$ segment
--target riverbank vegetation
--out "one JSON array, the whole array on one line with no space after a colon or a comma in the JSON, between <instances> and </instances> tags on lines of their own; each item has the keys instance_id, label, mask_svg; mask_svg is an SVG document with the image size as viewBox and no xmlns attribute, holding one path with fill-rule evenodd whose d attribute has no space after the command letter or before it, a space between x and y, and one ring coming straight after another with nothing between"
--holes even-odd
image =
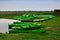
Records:
<instances>
[{"instance_id":1,"label":"riverbank vegetation","mask_svg":"<svg viewBox=\"0 0 60 40\"><path fill-rule=\"evenodd\" d=\"M0 40L60 40L60 16L55 16L55 18L45 21L41 22L38 22L43 25L41 26L46 28L44 29L47 29L47 32L43 34L39 34L38 32L38 34L34 33L23 33L11 34L0 34ZM1 13L0 11L0 18L8 18L12 19L13 17L22 15L23 14L31 14L29 15L35 14L40 15L38 14L42 15L40 14L47 15L53 15L53 12L51 11L20 11L16 12L18 11L14 12L9 12L11 11L7 12L3 12Z\"/></svg>"},{"instance_id":2,"label":"riverbank vegetation","mask_svg":"<svg viewBox=\"0 0 60 40\"><path fill-rule=\"evenodd\" d=\"M12 18L16 16L19 16L24 14L28 14L33 15L33 14L42 15L42 14L47 15L48 13L48 15L52 14L53 11L0 11L0 18Z\"/></svg>"}]
</instances>

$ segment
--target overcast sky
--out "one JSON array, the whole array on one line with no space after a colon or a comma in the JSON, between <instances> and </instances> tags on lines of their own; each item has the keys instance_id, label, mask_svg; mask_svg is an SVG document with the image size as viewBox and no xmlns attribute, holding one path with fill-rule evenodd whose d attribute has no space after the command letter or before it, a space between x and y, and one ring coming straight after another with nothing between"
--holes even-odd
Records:
<instances>
[{"instance_id":1,"label":"overcast sky","mask_svg":"<svg viewBox=\"0 0 60 40\"><path fill-rule=\"evenodd\" d=\"M49 10L60 9L60 0L0 0L0 11L15 11L28 10L38 10L36 11L43 10Z\"/></svg>"}]
</instances>

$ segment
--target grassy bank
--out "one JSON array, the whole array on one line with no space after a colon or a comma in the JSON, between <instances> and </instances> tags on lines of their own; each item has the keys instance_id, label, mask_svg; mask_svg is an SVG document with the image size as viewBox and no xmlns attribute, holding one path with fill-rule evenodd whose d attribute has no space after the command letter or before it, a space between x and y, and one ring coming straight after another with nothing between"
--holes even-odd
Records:
<instances>
[{"instance_id":1,"label":"grassy bank","mask_svg":"<svg viewBox=\"0 0 60 40\"><path fill-rule=\"evenodd\" d=\"M0 40L60 40L60 16L56 16L55 18L45 21L41 22L37 22L43 25L41 26L44 27L47 29L47 32L43 34L38 34L40 33L37 34L33 33L35 34L31 33L23 33L11 34L0 34ZM18 16L16 15L12 16L14 15L11 15L11 18L15 16ZM3 15L3 18L10 18L6 16L4 17ZM26 13L28 13L27 11ZM36 12L35 11L35 13L36 13ZM34 13L33 12L33 14L34 14ZM40 14L40 13L39 12L39 14ZM43 13L42 12L42 14L43 14ZM44 12L44 14L45 14L45 13Z\"/></svg>"},{"instance_id":2,"label":"grassy bank","mask_svg":"<svg viewBox=\"0 0 60 40\"><path fill-rule=\"evenodd\" d=\"M43 15L50 14L48 15L53 14L52 11L0 11L0 18L12 18L16 16L19 16L24 14L28 14L32 15L35 14L40 15L45 14Z\"/></svg>"}]
</instances>

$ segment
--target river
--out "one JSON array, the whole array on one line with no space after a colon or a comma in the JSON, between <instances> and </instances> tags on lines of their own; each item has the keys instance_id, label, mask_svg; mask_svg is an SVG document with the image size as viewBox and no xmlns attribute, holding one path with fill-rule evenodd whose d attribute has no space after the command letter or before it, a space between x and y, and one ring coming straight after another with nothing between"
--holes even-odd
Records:
<instances>
[{"instance_id":1,"label":"river","mask_svg":"<svg viewBox=\"0 0 60 40\"><path fill-rule=\"evenodd\" d=\"M0 33L9 33L8 30L9 32L8 25L9 24L10 24L14 22L17 22L17 20L7 19L0 19Z\"/></svg>"}]
</instances>

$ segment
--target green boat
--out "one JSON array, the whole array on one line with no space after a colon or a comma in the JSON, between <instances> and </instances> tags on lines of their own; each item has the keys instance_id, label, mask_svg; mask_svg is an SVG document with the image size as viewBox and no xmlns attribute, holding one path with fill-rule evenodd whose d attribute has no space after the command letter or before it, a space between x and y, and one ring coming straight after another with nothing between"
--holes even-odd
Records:
<instances>
[{"instance_id":1,"label":"green boat","mask_svg":"<svg viewBox=\"0 0 60 40\"><path fill-rule=\"evenodd\" d=\"M45 33L47 31L45 29L37 30L13 30L15 29L11 30L10 29L9 33Z\"/></svg>"},{"instance_id":2,"label":"green boat","mask_svg":"<svg viewBox=\"0 0 60 40\"><path fill-rule=\"evenodd\" d=\"M8 25L10 30L11 29L13 29L8 32L11 33L45 33L47 31L45 29L41 29L37 30L39 28L41 28L41 24L39 23L32 23L30 22L35 22L44 21L54 18L54 16L52 15L29 15L23 14L25 15L15 17L12 19L22 21L20 22L13 22L13 23ZM27 21L28 21L28 22L27 23Z\"/></svg>"},{"instance_id":3,"label":"green boat","mask_svg":"<svg viewBox=\"0 0 60 40\"><path fill-rule=\"evenodd\" d=\"M23 22L31 22L38 21L42 21L50 19L54 17L53 15L26 15L25 13L25 15L14 17L13 19L17 20L21 20ZM35 21L35 19L36 19L36 20Z\"/></svg>"},{"instance_id":4,"label":"green boat","mask_svg":"<svg viewBox=\"0 0 60 40\"><path fill-rule=\"evenodd\" d=\"M33 23L21 22L15 22L12 24L7 25L9 26L9 29L26 29L37 28L41 26L42 25L37 23Z\"/></svg>"}]
</instances>

